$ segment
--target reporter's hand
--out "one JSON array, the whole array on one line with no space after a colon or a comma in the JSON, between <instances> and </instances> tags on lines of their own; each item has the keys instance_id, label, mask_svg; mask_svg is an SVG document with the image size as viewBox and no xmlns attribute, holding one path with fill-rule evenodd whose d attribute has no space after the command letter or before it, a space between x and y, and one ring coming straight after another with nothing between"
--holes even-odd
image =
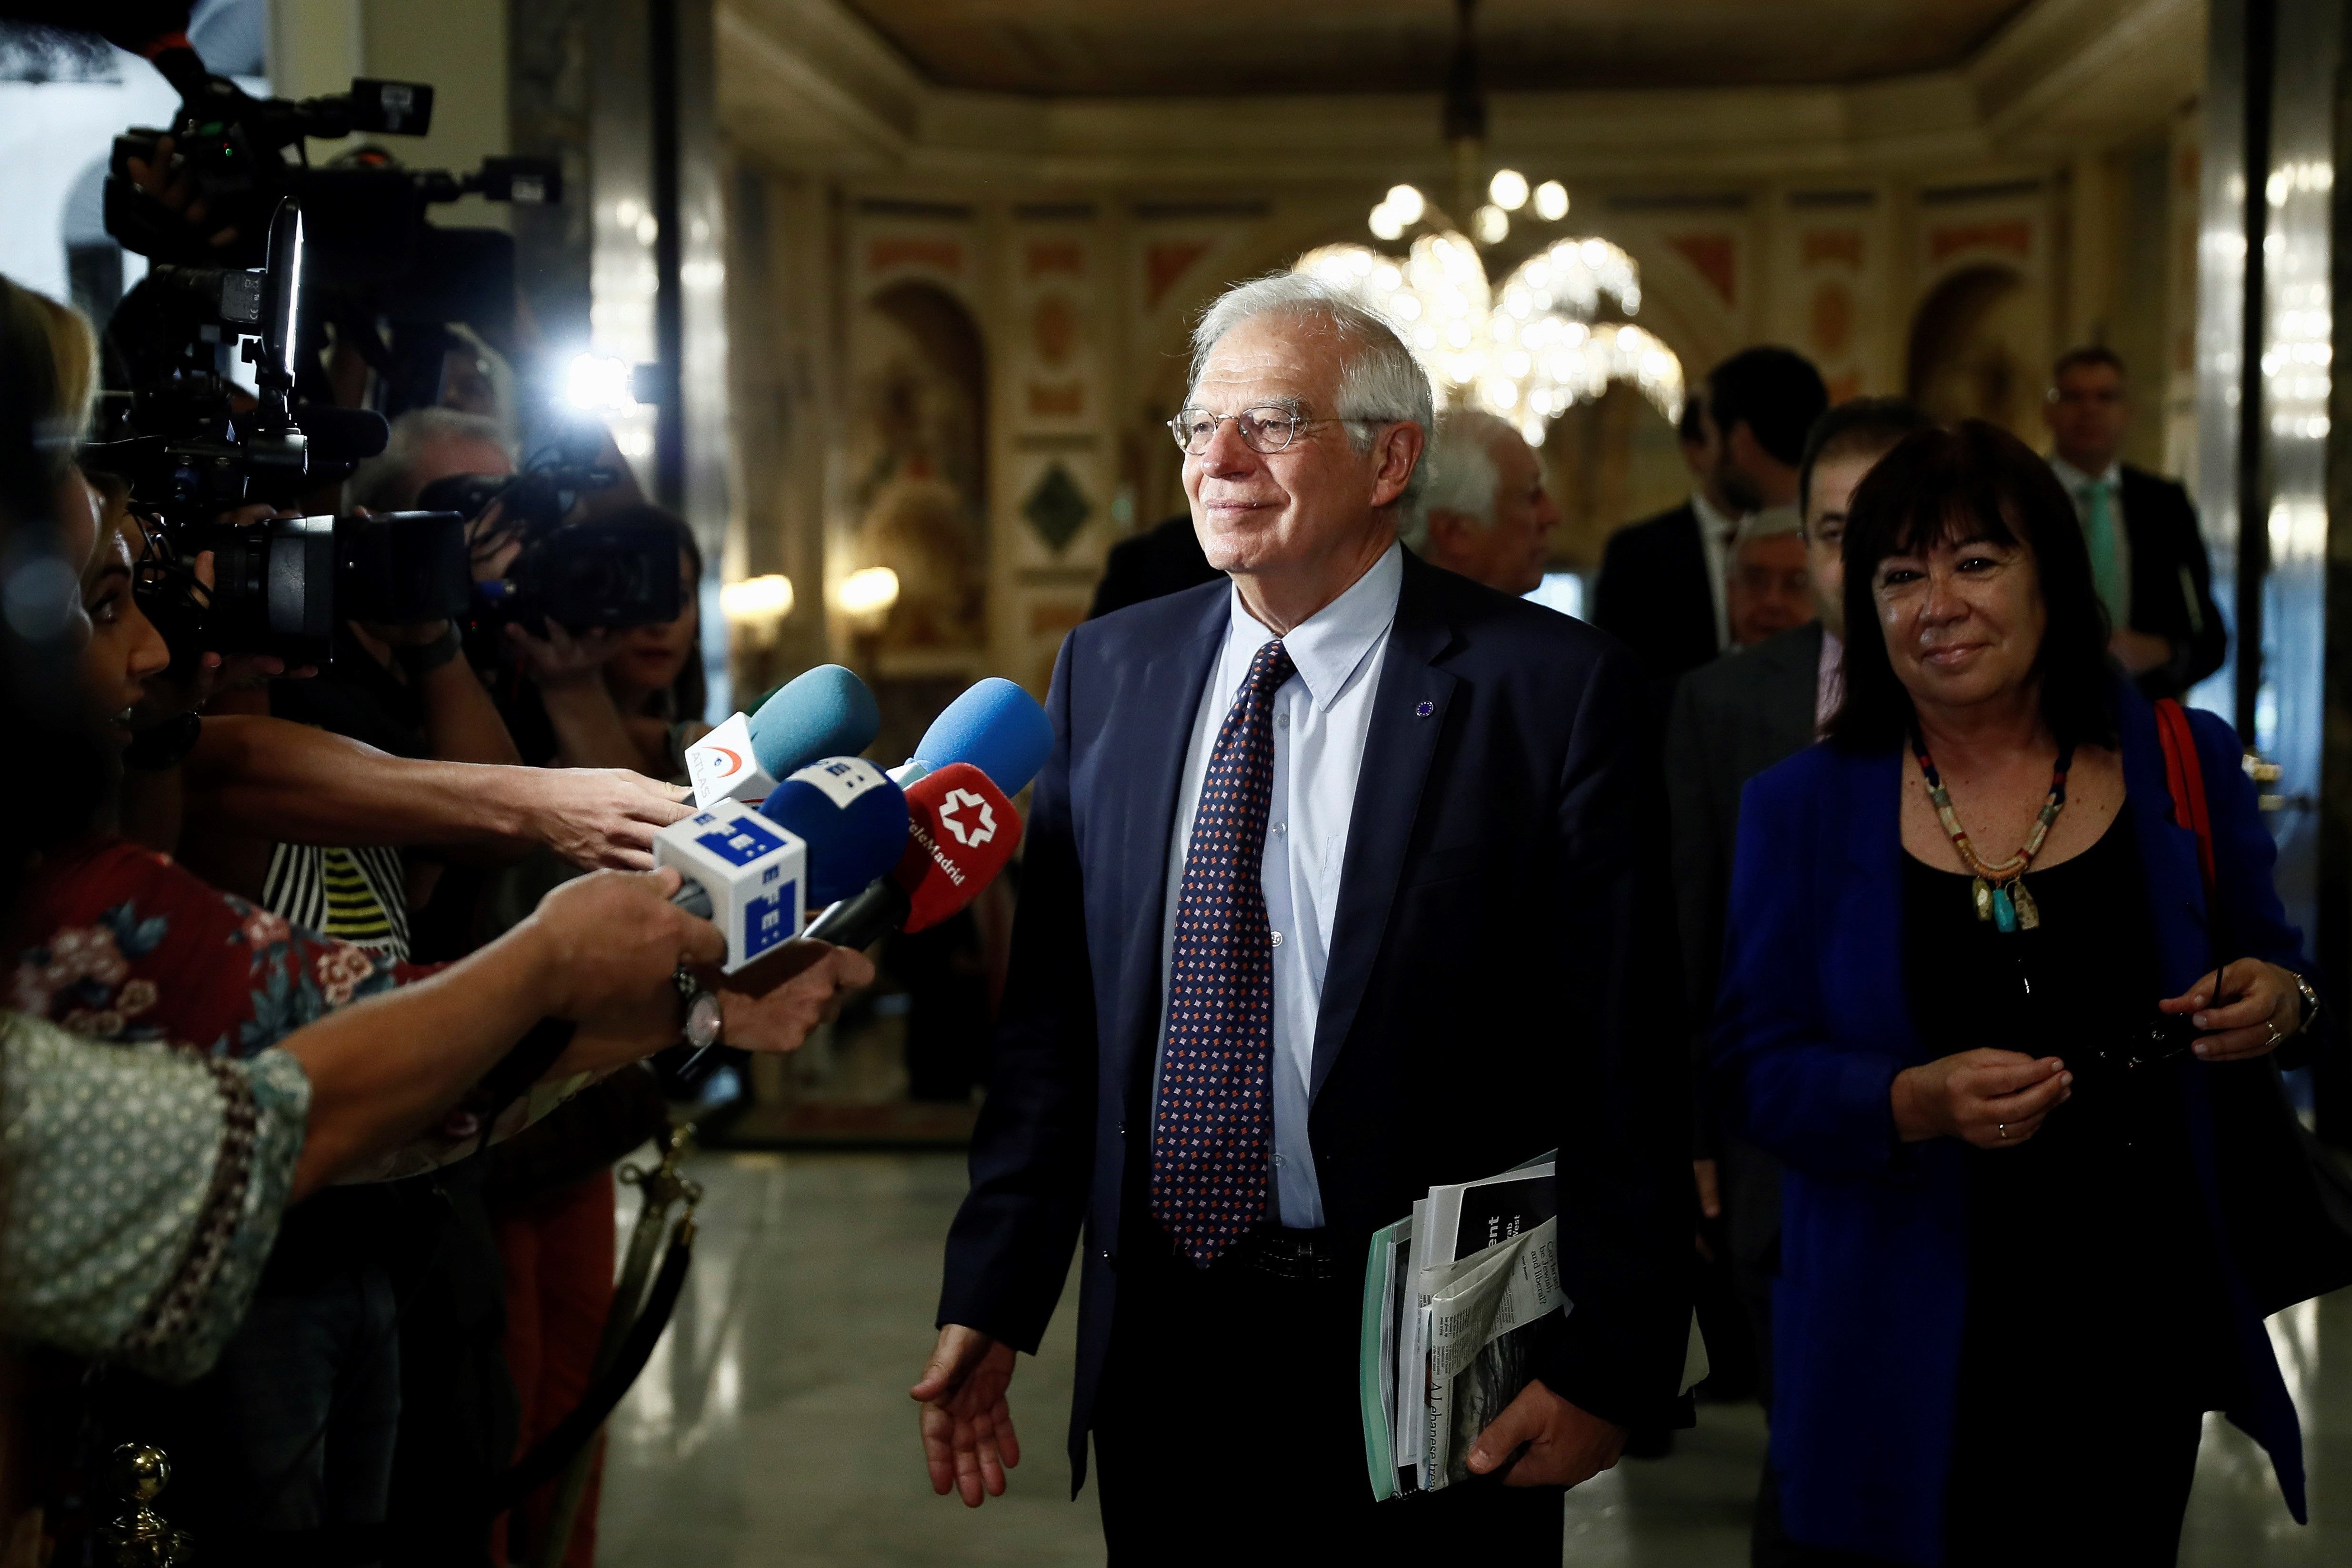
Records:
<instances>
[{"instance_id":1,"label":"reporter's hand","mask_svg":"<svg viewBox=\"0 0 2352 1568\"><path fill-rule=\"evenodd\" d=\"M876 967L863 952L796 937L732 977L705 970L701 977L720 998L723 1022L720 1039L726 1045L748 1051L784 1053L798 1050L814 1028L836 1016L844 998L875 980Z\"/></svg>"},{"instance_id":2,"label":"reporter's hand","mask_svg":"<svg viewBox=\"0 0 2352 1568\"><path fill-rule=\"evenodd\" d=\"M1939 1136L1958 1136L1982 1149L2010 1147L2032 1138L2049 1112L2070 1098L2073 1077L2058 1058L2031 1058L2017 1052L1986 1048L1953 1054L1896 1074L1890 1093L1895 1124L1904 1142L1917 1142Z\"/></svg>"},{"instance_id":3,"label":"reporter's hand","mask_svg":"<svg viewBox=\"0 0 2352 1568\"><path fill-rule=\"evenodd\" d=\"M680 965L718 963L725 955L725 937L713 924L691 915L669 901L683 879L673 867L646 873L598 871L550 890L525 923L541 945L548 1014L585 1022L601 1013L625 1015L666 992L674 1038L677 1014L673 977Z\"/></svg>"},{"instance_id":4,"label":"reporter's hand","mask_svg":"<svg viewBox=\"0 0 2352 1568\"><path fill-rule=\"evenodd\" d=\"M2262 960L2243 958L2224 966L2219 974L2219 995L2236 998L2215 1007L2216 976L2209 971L2188 993L2158 1001L2158 1010L2173 1014L2194 1013L2193 1025L2205 1032L2191 1047L2198 1058L2213 1061L2245 1060L2266 1055L2303 1027L2301 991L2291 971Z\"/></svg>"},{"instance_id":5,"label":"reporter's hand","mask_svg":"<svg viewBox=\"0 0 2352 1568\"><path fill-rule=\"evenodd\" d=\"M556 768L536 773L528 807L532 836L566 861L583 869L646 870L652 868L652 846L657 830L693 814L689 788L661 782L625 768Z\"/></svg>"},{"instance_id":6,"label":"reporter's hand","mask_svg":"<svg viewBox=\"0 0 2352 1568\"><path fill-rule=\"evenodd\" d=\"M1588 1413L1534 1379L1478 1437L1466 1463L1475 1474L1487 1475L1518 1454L1519 1458L1501 1481L1505 1487L1573 1487L1616 1465L1629 1435L1627 1428Z\"/></svg>"},{"instance_id":7,"label":"reporter's hand","mask_svg":"<svg viewBox=\"0 0 2352 1568\"><path fill-rule=\"evenodd\" d=\"M1019 1448L1006 1396L1016 1362L1013 1349L971 1327L952 1323L942 1326L933 1354L909 1396L922 1405L920 1432L931 1484L938 1496L959 1490L967 1508L980 1508L986 1496L1002 1496L1006 1489L1005 1471L1018 1466Z\"/></svg>"}]
</instances>

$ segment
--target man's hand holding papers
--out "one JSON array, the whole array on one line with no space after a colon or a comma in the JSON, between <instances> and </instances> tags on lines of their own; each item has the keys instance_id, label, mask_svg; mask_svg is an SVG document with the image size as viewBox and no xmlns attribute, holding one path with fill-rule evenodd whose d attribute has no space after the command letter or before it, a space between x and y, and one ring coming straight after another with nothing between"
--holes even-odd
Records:
<instances>
[{"instance_id":1,"label":"man's hand holding papers","mask_svg":"<svg viewBox=\"0 0 2352 1568\"><path fill-rule=\"evenodd\" d=\"M1501 1484L1511 1487L1573 1487L1615 1466L1628 1437L1627 1429L1586 1412L1552 1392L1540 1381L1531 1381L1481 1434L1467 1462L1472 1472L1486 1476L1517 1455Z\"/></svg>"}]
</instances>

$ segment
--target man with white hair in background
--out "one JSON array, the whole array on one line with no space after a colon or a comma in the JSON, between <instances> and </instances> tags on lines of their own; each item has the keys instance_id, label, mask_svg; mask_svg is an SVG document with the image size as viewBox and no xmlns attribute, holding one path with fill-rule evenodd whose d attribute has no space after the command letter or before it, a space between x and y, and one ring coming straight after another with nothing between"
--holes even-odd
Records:
<instances>
[{"instance_id":1,"label":"man with white hair in background","mask_svg":"<svg viewBox=\"0 0 2352 1568\"><path fill-rule=\"evenodd\" d=\"M1196 328L1191 392L1171 425L1203 552L1226 579L1084 622L1064 642L1048 698L1055 745L1036 785L1009 981L963 1206L949 1235L937 1347L915 1389L933 1487L979 1507L1019 1457L1006 1395L1018 1352L1036 1350L1084 1233L1071 1459L1081 1480L1089 1432L1112 1562L1362 1558L1466 1547L1509 1561L1558 1561L1561 1492L1614 1463L1629 1427L1687 1422L1678 1388L1690 1318L1686 1088L1656 752L1641 739L1643 674L1626 651L1593 628L1426 566L1395 541L1433 419L1429 381L1391 328L1314 277L1285 273L1235 287ZM1366 1472L1357 1373L1362 1283L1370 1232L1403 1217L1433 1184L1485 1177L1557 1148L1560 1283L1574 1311L1542 1326L1526 1388L1479 1437L1469 1463L1487 1481L1375 1505Z\"/></svg>"},{"instance_id":2,"label":"man with white hair in background","mask_svg":"<svg viewBox=\"0 0 2352 1568\"><path fill-rule=\"evenodd\" d=\"M1542 584L1548 534L1560 517L1546 490L1540 461L1515 426L1483 410L1458 410L1444 415L1425 462L1430 475L1418 513L1400 520L1400 541L1430 563L1516 597L1528 593Z\"/></svg>"}]
</instances>

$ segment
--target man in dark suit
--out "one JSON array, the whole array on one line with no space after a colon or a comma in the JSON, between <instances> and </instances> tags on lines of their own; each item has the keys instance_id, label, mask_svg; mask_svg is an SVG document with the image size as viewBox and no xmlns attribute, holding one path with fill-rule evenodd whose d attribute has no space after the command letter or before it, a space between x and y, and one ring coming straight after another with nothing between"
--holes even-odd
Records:
<instances>
[{"instance_id":1,"label":"man in dark suit","mask_svg":"<svg viewBox=\"0 0 2352 1568\"><path fill-rule=\"evenodd\" d=\"M1730 644L1725 583L1737 523L1750 512L1795 501L1798 465L1807 430L1827 406L1826 387L1813 365L1789 349L1767 346L1745 350L1715 367L1702 392L1686 401L1681 431L1685 455L1697 483L1690 501L1656 517L1625 526L1610 538L1595 589L1592 620L1636 652L1657 682L1666 683L1711 660Z\"/></svg>"},{"instance_id":2,"label":"man in dark suit","mask_svg":"<svg viewBox=\"0 0 2352 1568\"><path fill-rule=\"evenodd\" d=\"M1690 1320L1685 1069L1655 755L1637 740L1643 677L1621 647L1586 625L1424 565L1393 540L1433 414L1428 380L1391 329L1315 277L1283 274L1233 289L1201 321L1190 405L1173 423L1203 549L1230 579L1078 626L1063 645L1048 701L1056 744L1037 782L1009 984L965 1201L949 1237L938 1345L916 1389L934 1487L977 1507L1017 1456L1006 1397L1016 1349L1034 1351L1084 1233L1071 1462L1081 1479L1090 1430L1111 1560L1193 1562L1212 1551L1251 1563L1302 1549L1370 1558L1473 1541L1511 1561L1558 1557L1560 1492L1614 1462L1629 1426L1674 1420ZM1528 1384L1478 1439L1470 1463L1487 1481L1377 1506L1366 1475L1356 1373L1367 1240L1437 1183L1477 1178L1557 1147L1561 1283L1574 1311L1545 1325Z\"/></svg>"},{"instance_id":3,"label":"man in dark suit","mask_svg":"<svg viewBox=\"0 0 2352 1568\"><path fill-rule=\"evenodd\" d=\"M1695 1063L1699 1061L1714 1007L1741 790L1749 779L1813 743L1819 726L1834 707L1843 625L1843 540L1848 500L1872 465L1906 435L1928 424L1926 415L1901 399L1851 400L1817 419L1801 457L1798 491L1816 619L1696 670L1679 683L1667 725L1666 772L1678 922L1683 943ZM1749 1143L1717 1134L1702 1107L1694 1164L1702 1213L1723 1220L1733 1281L1755 1347L1759 1389L1769 1406L1770 1395L1769 1291L1779 1261L1779 1162Z\"/></svg>"},{"instance_id":4,"label":"man in dark suit","mask_svg":"<svg viewBox=\"0 0 2352 1568\"><path fill-rule=\"evenodd\" d=\"M2227 653L2228 631L2211 594L2210 559L2192 504L2181 485L2118 461L2128 417L2124 366L2113 350L2095 346L2071 350L2056 361L2043 414L2053 438L2052 467L2074 500L2092 553L2095 579L2114 630L2110 650L2148 698L2177 697L2220 668Z\"/></svg>"},{"instance_id":5,"label":"man in dark suit","mask_svg":"<svg viewBox=\"0 0 2352 1568\"><path fill-rule=\"evenodd\" d=\"M1088 612L1088 619L1097 618L1127 606L1222 579L1223 574L1209 566L1188 512L1167 518L1147 531L1112 546Z\"/></svg>"}]
</instances>

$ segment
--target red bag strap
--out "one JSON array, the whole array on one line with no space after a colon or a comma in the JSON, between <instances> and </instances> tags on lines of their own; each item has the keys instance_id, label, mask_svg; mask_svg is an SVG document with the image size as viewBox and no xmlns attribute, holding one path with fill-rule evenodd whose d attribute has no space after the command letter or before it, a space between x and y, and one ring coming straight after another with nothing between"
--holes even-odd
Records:
<instances>
[{"instance_id":1,"label":"red bag strap","mask_svg":"<svg viewBox=\"0 0 2352 1568\"><path fill-rule=\"evenodd\" d=\"M2210 902L2215 895L2216 875L2213 839L2201 765L2187 715L2180 702L2166 697L2154 705L2161 745L2165 755L2168 790L2174 803L2174 821L2196 834L2202 878Z\"/></svg>"}]
</instances>

